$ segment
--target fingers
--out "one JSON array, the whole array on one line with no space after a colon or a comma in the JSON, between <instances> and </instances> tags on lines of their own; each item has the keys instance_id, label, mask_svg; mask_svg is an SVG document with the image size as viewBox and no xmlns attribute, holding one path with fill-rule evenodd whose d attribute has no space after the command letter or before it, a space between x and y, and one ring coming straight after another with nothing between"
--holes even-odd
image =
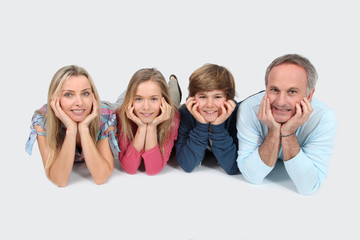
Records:
<instances>
[{"instance_id":1,"label":"fingers","mask_svg":"<svg viewBox=\"0 0 360 240\"><path fill-rule=\"evenodd\" d=\"M161 98L161 102L160 109L161 110L160 115L155 118L152 122L153 125L157 125L169 119L171 115L171 111L172 107L168 104L164 98Z\"/></svg>"},{"instance_id":2,"label":"fingers","mask_svg":"<svg viewBox=\"0 0 360 240\"><path fill-rule=\"evenodd\" d=\"M265 94L261 101L259 108L258 114L258 118L261 120L265 118L264 117L266 116L266 107L268 103L268 101L267 94Z\"/></svg>"}]
</instances>

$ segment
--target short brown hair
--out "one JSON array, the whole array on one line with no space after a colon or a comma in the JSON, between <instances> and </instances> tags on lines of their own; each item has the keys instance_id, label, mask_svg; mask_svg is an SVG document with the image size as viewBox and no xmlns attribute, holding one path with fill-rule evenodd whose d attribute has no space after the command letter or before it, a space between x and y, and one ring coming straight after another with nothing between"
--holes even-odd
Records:
<instances>
[{"instance_id":1,"label":"short brown hair","mask_svg":"<svg viewBox=\"0 0 360 240\"><path fill-rule=\"evenodd\" d=\"M214 64L206 64L194 71L191 75L189 79L189 84L188 88L189 92L189 96L191 97L195 96L196 93L204 91L223 90L225 93L227 99L234 99L235 93L235 83L234 78L230 71L224 67Z\"/></svg>"}]
</instances>

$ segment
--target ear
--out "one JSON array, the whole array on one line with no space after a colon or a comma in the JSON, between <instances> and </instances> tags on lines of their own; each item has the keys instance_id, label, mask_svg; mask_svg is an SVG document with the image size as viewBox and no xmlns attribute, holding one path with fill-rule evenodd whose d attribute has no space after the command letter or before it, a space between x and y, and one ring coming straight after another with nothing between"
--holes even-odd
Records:
<instances>
[{"instance_id":1,"label":"ear","mask_svg":"<svg viewBox=\"0 0 360 240\"><path fill-rule=\"evenodd\" d=\"M315 91L315 87L308 96L309 97L307 97L309 101L311 101L314 93Z\"/></svg>"}]
</instances>

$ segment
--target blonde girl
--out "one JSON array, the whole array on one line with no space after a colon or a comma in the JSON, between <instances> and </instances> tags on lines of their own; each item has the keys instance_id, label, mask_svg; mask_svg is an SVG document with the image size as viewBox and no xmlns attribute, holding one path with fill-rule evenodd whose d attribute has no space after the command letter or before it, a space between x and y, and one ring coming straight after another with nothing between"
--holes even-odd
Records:
<instances>
[{"instance_id":1,"label":"blonde girl","mask_svg":"<svg viewBox=\"0 0 360 240\"><path fill-rule=\"evenodd\" d=\"M145 170L148 175L153 175L159 173L167 163L177 136L180 117L178 112L175 108L171 99L166 81L161 73L157 70L153 68L139 69L132 77L128 85L123 104L117 109L119 133L118 140L120 149L119 158L121 165L126 172L133 174L137 171L142 161L144 162Z\"/></svg>"}]
</instances>

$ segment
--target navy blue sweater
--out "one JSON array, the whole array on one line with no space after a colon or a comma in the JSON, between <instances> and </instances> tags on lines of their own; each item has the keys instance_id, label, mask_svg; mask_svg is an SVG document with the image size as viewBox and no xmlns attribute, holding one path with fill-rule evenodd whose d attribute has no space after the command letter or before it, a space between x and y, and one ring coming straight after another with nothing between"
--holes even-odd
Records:
<instances>
[{"instance_id":1,"label":"navy blue sweater","mask_svg":"<svg viewBox=\"0 0 360 240\"><path fill-rule=\"evenodd\" d=\"M235 174L239 172L236 161L237 157L238 143L236 125L236 117L239 104L235 100L236 107L231 115L224 123L217 125L211 125L211 132L209 132L209 124L203 124L197 121L188 110L185 105L182 105L179 110L180 114L180 125L178 131L178 137L176 143L176 160L184 171L190 172L203 161L207 147L210 146L209 139L211 140L211 146L212 152L221 166L226 172L228 174Z\"/></svg>"}]
</instances>

